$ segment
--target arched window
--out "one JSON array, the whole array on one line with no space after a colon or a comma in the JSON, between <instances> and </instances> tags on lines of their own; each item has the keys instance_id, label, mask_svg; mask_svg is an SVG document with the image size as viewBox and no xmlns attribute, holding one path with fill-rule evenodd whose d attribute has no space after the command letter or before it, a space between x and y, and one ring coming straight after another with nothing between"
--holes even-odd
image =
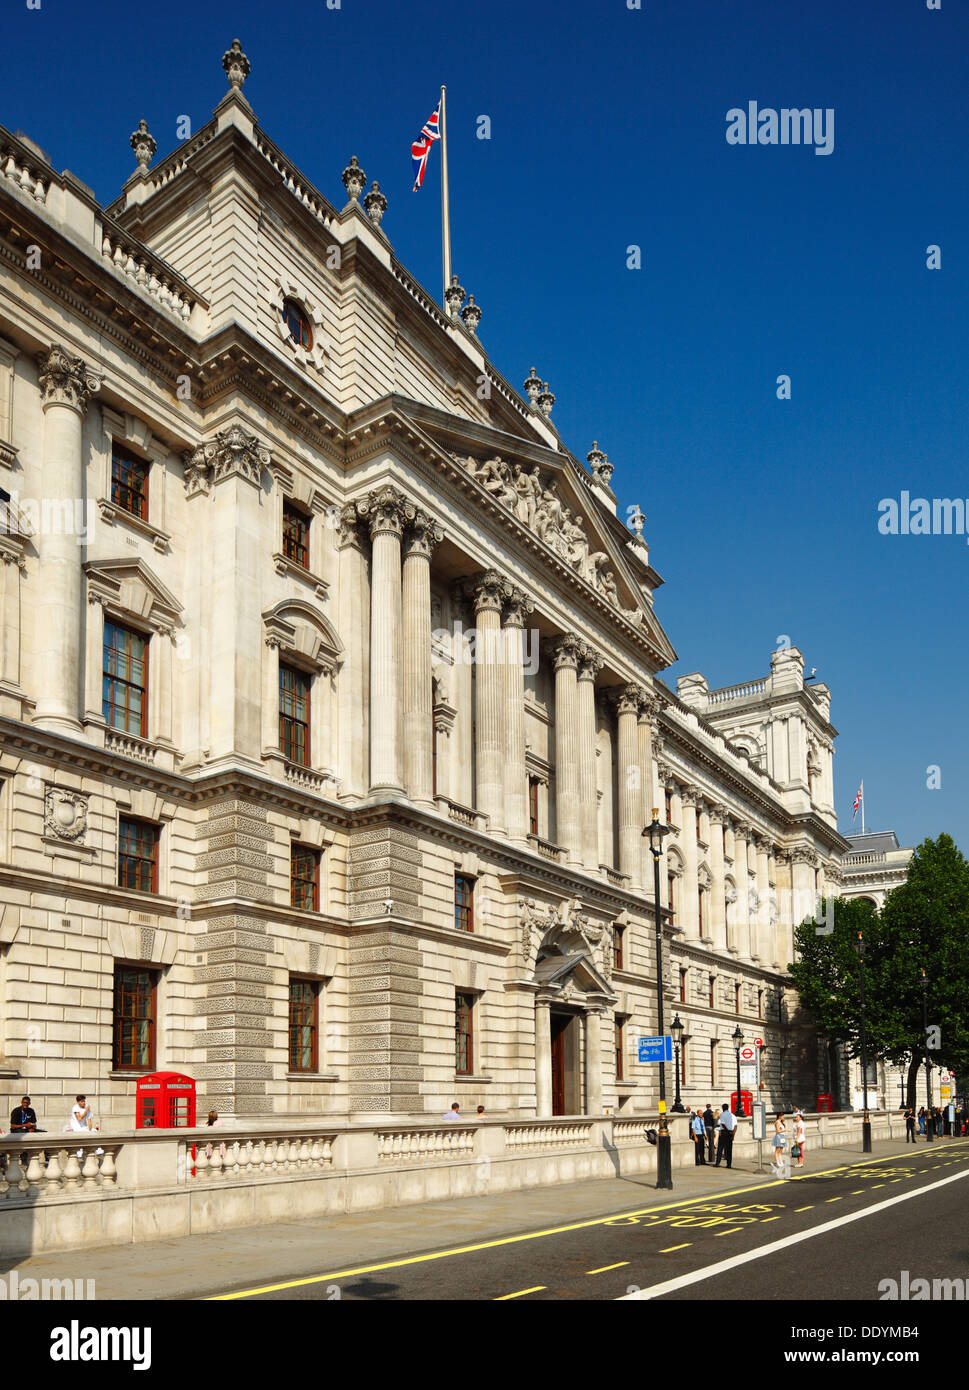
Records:
<instances>
[{"instance_id":1,"label":"arched window","mask_svg":"<svg viewBox=\"0 0 969 1390\"><path fill-rule=\"evenodd\" d=\"M294 300L288 298L283 301L282 312L282 317L291 337L297 345L308 350L313 347L313 339L309 319L300 304Z\"/></svg>"}]
</instances>

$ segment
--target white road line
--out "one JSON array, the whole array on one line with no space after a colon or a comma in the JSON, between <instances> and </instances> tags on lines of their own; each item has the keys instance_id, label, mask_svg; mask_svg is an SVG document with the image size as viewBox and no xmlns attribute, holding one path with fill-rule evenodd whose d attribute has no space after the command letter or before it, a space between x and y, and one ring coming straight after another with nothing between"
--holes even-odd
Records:
<instances>
[{"instance_id":1,"label":"white road line","mask_svg":"<svg viewBox=\"0 0 969 1390\"><path fill-rule=\"evenodd\" d=\"M621 1297L618 1301L654 1299L688 1286L719 1275L744 1264L787 1249L802 1241L810 1239L952 1183L969 1177L969 1169L942 1180L879 1202L858 1212L839 1217L803 1232L788 1236L748 1252L737 1255L714 1264Z\"/></svg>"}]
</instances>

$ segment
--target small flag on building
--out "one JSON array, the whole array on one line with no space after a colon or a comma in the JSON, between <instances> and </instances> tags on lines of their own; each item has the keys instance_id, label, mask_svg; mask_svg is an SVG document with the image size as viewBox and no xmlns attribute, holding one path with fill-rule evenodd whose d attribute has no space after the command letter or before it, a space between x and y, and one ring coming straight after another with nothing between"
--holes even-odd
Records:
<instances>
[{"instance_id":1,"label":"small flag on building","mask_svg":"<svg viewBox=\"0 0 969 1390\"><path fill-rule=\"evenodd\" d=\"M863 789L863 781L862 781L856 794L853 805L853 814L852 819L853 821L861 805L862 806L864 798Z\"/></svg>"},{"instance_id":2,"label":"small flag on building","mask_svg":"<svg viewBox=\"0 0 969 1390\"><path fill-rule=\"evenodd\" d=\"M428 156L433 143L440 138L439 122L440 112L440 103L422 129L420 139L412 144L412 158L415 181L413 191L417 191L422 185L424 178Z\"/></svg>"}]
</instances>

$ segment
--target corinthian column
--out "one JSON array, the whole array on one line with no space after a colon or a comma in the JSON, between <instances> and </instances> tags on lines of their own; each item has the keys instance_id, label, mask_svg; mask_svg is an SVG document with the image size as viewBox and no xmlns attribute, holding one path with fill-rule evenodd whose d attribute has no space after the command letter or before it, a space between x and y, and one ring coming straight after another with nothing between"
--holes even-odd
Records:
<instances>
[{"instance_id":1,"label":"corinthian column","mask_svg":"<svg viewBox=\"0 0 969 1390\"><path fill-rule=\"evenodd\" d=\"M601 1035L601 1014L597 1009L591 1009L585 1013L585 1048L586 1098L585 1113L591 1116L602 1115L602 1058Z\"/></svg>"},{"instance_id":2,"label":"corinthian column","mask_svg":"<svg viewBox=\"0 0 969 1390\"><path fill-rule=\"evenodd\" d=\"M771 944L769 868L768 859L769 841L763 836L758 834L755 838L757 895L757 909L755 923L752 929L752 954L762 962L772 962Z\"/></svg>"},{"instance_id":3,"label":"corinthian column","mask_svg":"<svg viewBox=\"0 0 969 1390\"><path fill-rule=\"evenodd\" d=\"M503 830L504 812L504 768L505 752L502 679L500 666L501 626L500 615L507 588L506 582L496 571L485 572L472 581L470 588L474 606L476 635L474 672L476 697L475 714L476 809L489 817L489 830Z\"/></svg>"},{"instance_id":4,"label":"corinthian column","mask_svg":"<svg viewBox=\"0 0 969 1390\"><path fill-rule=\"evenodd\" d=\"M403 730L404 778L408 796L416 803L433 807L433 756L430 585L430 560L433 549L443 538L443 530L425 513L419 509L407 526L404 542L402 593L403 597Z\"/></svg>"},{"instance_id":5,"label":"corinthian column","mask_svg":"<svg viewBox=\"0 0 969 1390\"><path fill-rule=\"evenodd\" d=\"M504 621L504 650L503 673L505 721L504 793L506 826L510 838L521 845L527 845L528 821L523 656L523 631L526 619L533 609L523 591L516 587L510 587L507 594Z\"/></svg>"},{"instance_id":6,"label":"corinthian column","mask_svg":"<svg viewBox=\"0 0 969 1390\"><path fill-rule=\"evenodd\" d=\"M587 648L582 652L578 670L577 689L578 739L579 747L579 789L582 859L584 866L591 871L597 871L599 863L597 756L595 681L604 664L602 658Z\"/></svg>"},{"instance_id":7,"label":"corinthian column","mask_svg":"<svg viewBox=\"0 0 969 1390\"><path fill-rule=\"evenodd\" d=\"M642 821L644 826L651 822L653 808L661 809L654 786L653 767L653 730L660 703L644 689L640 693L637 720L639 763L642 792ZM648 862L649 852L647 839L641 836L641 882L649 883Z\"/></svg>"},{"instance_id":8,"label":"corinthian column","mask_svg":"<svg viewBox=\"0 0 969 1390\"><path fill-rule=\"evenodd\" d=\"M402 593L401 542L408 511L406 500L396 488L388 484L374 491L357 504L357 512L369 523L372 545L370 635L370 791L402 792L401 741Z\"/></svg>"},{"instance_id":9,"label":"corinthian column","mask_svg":"<svg viewBox=\"0 0 969 1390\"><path fill-rule=\"evenodd\" d=\"M578 722L577 671L583 645L575 634L566 634L554 644L555 690L555 753L557 842L567 850L567 863L578 866L582 861L582 819L580 813L580 744Z\"/></svg>"},{"instance_id":10,"label":"corinthian column","mask_svg":"<svg viewBox=\"0 0 969 1390\"><path fill-rule=\"evenodd\" d=\"M638 717L640 692L638 687L630 685L621 689L616 696L617 726L617 761L620 871L630 876L632 889L641 887L642 862L642 832L644 825L642 818L642 785L639 757Z\"/></svg>"},{"instance_id":11,"label":"corinthian column","mask_svg":"<svg viewBox=\"0 0 969 1390\"><path fill-rule=\"evenodd\" d=\"M683 788L681 795L682 817L682 827L679 843L683 858L683 880L681 886L681 911L680 924L691 938L699 937L698 908L698 853L697 834L698 808L701 792L697 786L688 786Z\"/></svg>"},{"instance_id":12,"label":"corinthian column","mask_svg":"<svg viewBox=\"0 0 969 1390\"><path fill-rule=\"evenodd\" d=\"M80 729L80 635L84 616L81 603L81 549L75 521L85 501L82 437L83 418L90 398L100 390L101 380L80 358L71 357L61 346L55 345L38 359L42 407L45 417L42 487L44 499L61 524L40 526L37 538L40 580L33 634L36 662L38 697L33 721L46 729L76 731Z\"/></svg>"},{"instance_id":13,"label":"corinthian column","mask_svg":"<svg viewBox=\"0 0 969 1390\"><path fill-rule=\"evenodd\" d=\"M737 893L736 910L736 936L734 944L740 956L749 960L752 953L750 919L750 889L748 859L749 840L753 832L749 825L738 823L734 829L734 873Z\"/></svg>"},{"instance_id":14,"label":"corinthian column","mask_svg":"<svg viewBox=\"0 0 969 1390\"><path fill-rule=\"evenodd\" d=\"M726 950L726 944L724 844L724 823L727 813L727 807L719 803L712 806L710 812L710 847L709 851L711 875L709 925L709 932L716 950Z\"/></svg>"}]
</instances>

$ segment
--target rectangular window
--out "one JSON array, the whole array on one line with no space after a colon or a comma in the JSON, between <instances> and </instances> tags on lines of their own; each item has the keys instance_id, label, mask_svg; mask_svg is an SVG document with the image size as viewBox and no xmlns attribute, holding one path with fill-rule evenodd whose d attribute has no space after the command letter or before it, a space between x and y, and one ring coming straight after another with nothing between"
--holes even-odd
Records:
<instances>
[{"instance_id":1,"label":"rectangular window","mask_svg":"<svg viewBox=\"0 0 969 1390\"><path fill-rule=\"evenodd\" d=\"M708 1004L711 1009L715 1007L715 978L712 974L709 978L709 985Z\"/></svg>"},{"instance_id":2,"label":"rectangular window","mask_svg":"<svg viewBox=\"0 0 969 1390\"><path fill-rule=\"evenodd\" d=\"M291 906L308 911L319 911L319 880L320 858L319 852L295 843L291 850Z\"/></svg>"},{"instance_id":3,"label":"rectangular window","mask_svg":"<svg viewBox=\"0 0 969 1390\"><path fill-rule=\"evenodd\" d=\"M108 727L141 737L147 737L148 681L148 641L143 635L106 618L104 624L103 651L102 712Z\"/></svg>"},{"instance_id":4,"label":"rectangular window","mask_svg":"<svg viewBox=\"0 0 969 1390\"><path fill-rule=\"evenodd\" d=\"M696 818L696 839L698 843L703 843L702 834L702 823L700 810L697 807Z\"/></svg>"},{"instance_id":5,"label":"rectangular window","mask_svg":"<svg viewBox=\"0 0 969 1390\"><path fill-rule=\"evenodd\" d=\"M462 993L455 993L455 1072L461 1075L471 1075L473 1071L473 1014L475 999L473 995Z\"/></svg>"},{"instance_id":6,"label":"rectangular window","mask_svg":"<svg viewBox=\"0 0 969 1390\"><path fill-rule=\"evenodd\" d=\"M668 789L665 793L665 812L667 824L672 824L672 793Z\"/></svg>"},{"instance_id":7,"label":"rectangular window","mask_svg":"<svg viewBox=\"0 0 969 1390\"><path fill-rule=\"evenodd\" d=\"M763 990L758 990L758 1018L762 1020L764 1016L763 1011Z\"/></svg>"},{"instance_id":8,"label":"rectangular window","mask_svg":"<svg viewBox=\"0 0 969 1390\"><path fill-rule=\"evenodd\" d=\"M454 908L454 925L455 929L473 933L474 919L474 880L466 875L456 874L455 879Z\"/></svg>"},{"instance_id":9,"label":"rectangular window","mask_svg":"<svg viewBox=\"0 0 969 1390\"><path fill-rule=\"evenodd\" d=\"M295 977L290 977L289 990L289 1072L314 1072L318 1070L318 1020L319 982Z\"/></svg>"},{"instance_id":10,"label":"rectangular window","mask_svg":"<svg viewBox=\"0 0 969 1390\"><path fill-rule=\"evenodd\" d=\"M686 990L687 972L684 968L680 968L679 973L679 996L680 1002L686 1003Z\"/></svg>"},{"instance_id":11,"label":"rectangular window","mask_svg":"<svg viewBox=\"0 0 969 1390\"><path fill-rule=\"evenodd\" d=\"M148 482L150 463L138 457L117 442L113 440L112 452L111 501L117 506L143 520L148 520Z\"/></svg>"},{"instance_id":12,"label":"rectangular window","mask_svg":"<svg viewBox=\"0 0 969 1390\"><path fill-rule=\"evenodd\" d=\"M287 761L304 766L310 766L310 677L294 668L280 664L279 673L279 730L280 746Z\"/></svg>"},{"instance_id":13,"label":"rectangular window","mask_svg":"<svg viewBox=\"0 0 969 1390\"><path fill-rule=\"evenodd\" d=\"M711 1040L710 1045L710 1063L709 1080L711 1084L716 1084L716 1056L717 1040Z\"/></svg>"},{"instance_id":14,"label":"rectangular window","mask_svg":"<svg viewBox=\"0 0 969 1390\"><path fill-rule=\"evenodd\" d=\"M670 916L670 922L672 923L674 919L674 885L675 877L671 873L668 877L668 905Z\"/></svg>"},{"instance_id":15,"label":"rectangular window","mask_svg":"<svg viewBox=\"0 0 969 1390\"><path fill-rule=\"evenodd\" d=\"M122 817L119 822L118 871L118 886L148 893L158 893L157 872L159 827L153 824Z\"/></svg>"},{"instance_id":16,"label":"rectangular window","mask_svg":"<svg viewBox=\"0 0 969 1390\"><path fill-rule=\"evenodd\" d=\"M304 568L308 568L309 519L301 510L289 503L283 502L283 553L289 559Z\"/></svg>"},{"instance_id":17,"label":"rectangular window","mask_svg":"<svg viewBox=\"0 0 969 1390\"><path fill-rule=\"evenodd\" d=\"M528 801L530 834L537 838L539 834L539 783L538 778L529 776L528 781Z\"/></svg>"},{"instance_id":18,"label":"rectangular window","mask_svg":"<svg viewBox=\"0 0 969 1390\"><path fill-rule=\"evenodd\" d=\"M624 968L623 961L623 947L624 927L616 923L613 927L613 969L620 970Z\"/></svg>"},{"instance_id":19,"label":"rectangular window","mask_svg":"<svg viewBox=\"0 0 969 1390\"><path fill-rule=\"evenodd\" d=\"M616 1080L620 1081L624 1079L623 1074L624 1040L624 1017L615 1016L615 1046L616 1068Z\"/></svg>"},{"instance_id":20,"label":"rectangular window","mask_svg":"<svg viewBox=\"0 0 969 1390\"><path fill-rule=\"evenodd\" d=\"M113 1070L153 1071L155 1067L156 973L146 969L116 964L114 972L113 1033Z\"/></svg>"},{"instance_id":21,"label":"rectangular window","mask_svg":"<svg viewBox=\"0 0 969 1390\"><path fill-rule=\"evenodd\" d=\"M704 890L700 889L698 892L698 935L703 936L704 917L703 914Z\"/></svg>"},{"instance_id":22,"label":"rectangular window","mask_svg":"<svg viewBox=\"0 0 969 1390\"><path fill-rule=\"evenodd\" d=\"M739 1014L741 1010L741 986L738 982L734 987L735 991L735 1013Z\"/></svg>"}]
</instances>

